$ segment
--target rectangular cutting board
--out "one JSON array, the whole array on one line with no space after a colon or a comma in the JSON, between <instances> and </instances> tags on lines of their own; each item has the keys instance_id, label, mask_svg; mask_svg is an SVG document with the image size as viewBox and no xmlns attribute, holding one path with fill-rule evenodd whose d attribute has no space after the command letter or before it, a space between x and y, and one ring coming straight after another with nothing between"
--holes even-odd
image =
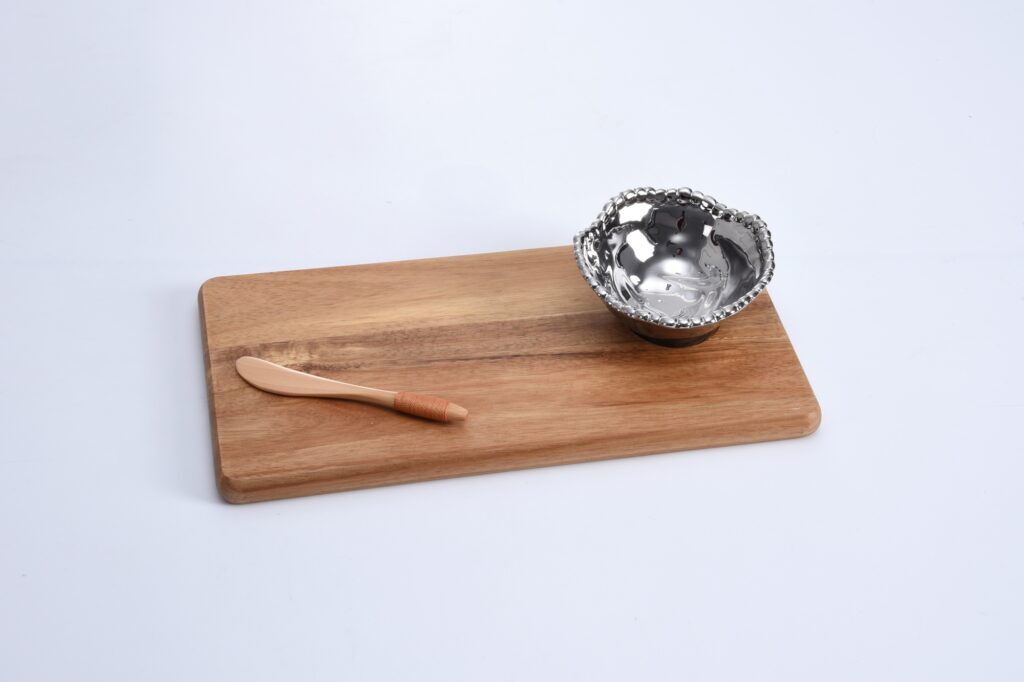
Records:
<instances>
[{"instance_id":1,"label":"rectangular cutting board","mask_svg":"<svg viewBox=\"0 0 1024 682\"><path fill-rule=\"evenodd\" d=\"M656 346L637 337L615 319L578 273L571 247L559 247L467 256L215 278L204 283L199 295L218 488L228 502L248 502L541 466L796 437L812 434L820 420L819 406L767 292L701 345L678 349ZM275 396L250 387L235 373L234 360L247 354L349 383L438 395L470 409L466 423L439 424L356 402Z\"/></svg>"}]
</instances>

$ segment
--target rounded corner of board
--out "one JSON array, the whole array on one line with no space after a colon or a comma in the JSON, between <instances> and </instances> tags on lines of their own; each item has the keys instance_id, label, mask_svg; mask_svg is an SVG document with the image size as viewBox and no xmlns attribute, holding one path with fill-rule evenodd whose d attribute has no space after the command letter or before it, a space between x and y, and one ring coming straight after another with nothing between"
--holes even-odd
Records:
<instances>
[{"instance_id":1,"label":"rounded corner of board","mask_svg":"<svg viewBox=\"0 0 1024 682\"><path fill-rule=\"evenodd\" d=\"M822 415L819 403L815 400L811 409L804 415L805 422L799 436L804 437L809 436L816 432L820 427Z\"/></svg>"}]
</instances>

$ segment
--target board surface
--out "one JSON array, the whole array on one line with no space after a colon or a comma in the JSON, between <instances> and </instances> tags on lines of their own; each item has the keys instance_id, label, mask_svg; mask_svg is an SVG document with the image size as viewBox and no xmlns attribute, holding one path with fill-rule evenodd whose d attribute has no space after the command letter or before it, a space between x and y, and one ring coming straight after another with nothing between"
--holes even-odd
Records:
<instances>
[{"instance_id":1,"label":"board surface","mask_svg":"<svg viewBox=\"0 0 1024 682\"><path fill-rule=\"evenodd\" d=\"M571 248L557 247L447 258L215 278L203 284L199 294L218 487L228 502L248 502L472 474L805 436L815 431L820 420L819 406L767 293L725 323L712 339L690 348L666 348L641 340L616 320L578 274ZM465 423L441 424L354 402L272 395L249 386L234 371L236 358L251 355L330 378L374 387L435 394L470 409Z\"/></svg>"}]
</instances>

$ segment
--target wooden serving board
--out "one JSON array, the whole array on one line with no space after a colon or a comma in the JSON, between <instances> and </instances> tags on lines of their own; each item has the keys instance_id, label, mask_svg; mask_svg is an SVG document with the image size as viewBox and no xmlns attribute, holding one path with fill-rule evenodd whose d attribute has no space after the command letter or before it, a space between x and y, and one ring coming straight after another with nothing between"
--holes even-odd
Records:
<instances>
[{"instance_id":1,"label":"wooden serving board","mask_svg":"<svg viewBox=\"0 0 1024 682\"><path fill-rule=\"evenodd\" d=\"M199 293L218 486L229 502L247 502L523 468L796 437L813 433L820 420L819 407L767 292L705 343L684 349L664 348L639 339L615 319L578 273L571 248L559 247L458 257L216 278L206 281ZM349 383L439 395L470 409L466 423L435 423L362 403L271 395L249 386L235 373L234 360L248 354Z\"/></svg>"}]
</instances>

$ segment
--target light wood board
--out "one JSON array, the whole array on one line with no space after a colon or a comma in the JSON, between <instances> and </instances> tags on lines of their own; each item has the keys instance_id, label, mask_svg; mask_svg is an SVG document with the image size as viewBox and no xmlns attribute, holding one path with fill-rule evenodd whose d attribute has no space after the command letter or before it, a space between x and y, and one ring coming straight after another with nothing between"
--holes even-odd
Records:
<instances>
[{"instance_id":1,"label":"light wood board","mask_svg":"<svg viewBox=\"0 0 1024 682\"><path fill-rule=\"evenodd\" d=\"M203 284L199 294L218 487L228 502L247 502L532 467L797 437L813 433L821 420L818 404L767 292L702 345L666 349L642 340L620 325L579 275L570 247L551 248L379 264L215 278ZM469 421L451 424L436 423L361 403L268 394L247 385L234 370L236 358L251 355L345 382L442 396L469 409Z\"/></svg>"}]
</instances>

